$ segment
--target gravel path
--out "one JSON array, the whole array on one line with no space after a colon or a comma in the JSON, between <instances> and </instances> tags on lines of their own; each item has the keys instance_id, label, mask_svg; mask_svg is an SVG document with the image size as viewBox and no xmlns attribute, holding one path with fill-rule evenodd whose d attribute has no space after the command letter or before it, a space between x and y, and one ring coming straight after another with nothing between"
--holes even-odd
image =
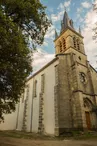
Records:
<instances>
[{"instance_id":1,"label":"gravel path","mask_svg":"<svg viewBox=\"0 0 97 146\"><path fill-rule=\"evenodd\" d=\"M82 141L76 140L66 140L58 141L54 141L48 140L50 141L44 140L33 140L23 139L22 137L22 139L7 137L0 137L0 146L97 146L97 140L87 140L83 141L82 139Z\"/></svg>"}]
</instances>

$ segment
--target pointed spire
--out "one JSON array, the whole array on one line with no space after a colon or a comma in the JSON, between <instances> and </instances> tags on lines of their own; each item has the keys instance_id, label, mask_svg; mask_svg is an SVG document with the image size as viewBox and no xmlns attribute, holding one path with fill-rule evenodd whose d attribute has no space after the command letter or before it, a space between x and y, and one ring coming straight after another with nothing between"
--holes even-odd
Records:
<instances>
[{"instance_id":1,"label":"pointed spire","mask_svg":"<svg viewBox=\"0 0 97 146\"><path fill-rule=\"evenodd\" d=\"M71 18L70 22L70 26L73 28L74 28L73 24L73 20Z\"/></svg>"},{"instance_id":2,"label":"pointed spire","mask_svg":"<svg viewBox=\"0 0 97 146\"><path fill-rule=\"evenodd\" d=\"M63 20L63 29L65 29L68 25L69 18L67 13L66 10L66 8L64 13Z\"/></svg>"},{"instance_id":3,"label":"pointed spire","mask_svg":"<svg viewBox=\"0 0 97 146\"><path fill-rule=\"evenodd\" d=\"M61 29L60 33L62 33L65 29L69 27L70 28L74 30L73 21L71 18L70 20L66 11L66 7L65 9L64 16L63 15L63 20L61 22Z\"/></svg>"},{"instance_id":4,"label":"pointed spire","mask_svg":"<svg viewBox=\"0 0 97 146\"><path fill-rule=\"evenodd\" d=\"M64 28L63 21L61 21L61 29L60 34L62 32Z\"/></svg>"},{"instance_id":5,"label":"pointed spire","mask_svg":"<svg viewBox=\"0 0 97 146\"><path fill-rule=\"evenodd\" d=\"M66 19L68 19L68 15L65 9L63 20Z\"/></svg>"},{"instance_id":6,"label":"pointed spire","mask_svg":"<svg viewBox=\"0 0 97 146\"><path fill-rule=\"evenodd\" d=\"M56 29L55 30L55 40L58 36Z\"/></svg>"},{"instance_id":7,"label":"pointed spire","mask_svg":"<svg viewBox=\"0 0 97 146\"><path fill-rule=\"evenodd\" d=\"M81 29L79 25L79 32L81 35Z\"/></svg>"}]
</instances>

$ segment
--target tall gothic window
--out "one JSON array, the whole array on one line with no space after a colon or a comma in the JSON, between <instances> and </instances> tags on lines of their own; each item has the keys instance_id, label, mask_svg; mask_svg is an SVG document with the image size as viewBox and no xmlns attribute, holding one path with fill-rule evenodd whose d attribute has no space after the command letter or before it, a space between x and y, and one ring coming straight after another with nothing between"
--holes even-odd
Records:
<instances>
[{"instance_id":1,"label":"tall gothic window","mask_svg":"<svg viewBox=\"0 0 97 146\"><path fill-rule=\"evenodd\" d=\"M66 41L63 37L63 49L65 52L66 48Z\"/></svg>"},{"instance_id":2,"label":"tall gothic window","mask_svg":"<svg viewBox=\"0 0 97 146\"><path fill-rule=\"evenodd\" d=\"M27 85L25 91L25 100L28 100L29 96L29 85Z\"/></svg>"},{"instance_id":3,"label":"tall gothic window","mask_svg":"<svg viewBox=\"0 0 97 146\"><path fill-rule=\"evenodd\" d=\"M45 77L43 73L41 76L41 92L44 93L44 86L45 82L44 84L45 81Z\"/></svg>"},{"instance_id":4,"label":"tall gothic window","mask_svg":"<svg viewBox=\"0 0 97 146\"><path fill-rule=\"evenodd\" d=\"M55 83L57 86L58 82L58 65L56 65L55 68Z\"/></svg>"},{"instance_id":5,"label":"tall gothic window","mask_svg":"<svg viewBox=\"0 0 97 146\"><path fill-rule=\"evenodd\" d=\"M80 79L80 80L82 83L86 83L86 75L82 72L79 73Z\"/></svg>"},{"instance_id":6,"label":"tall gothic window","mask_svg":"<svg viewBox=\"0 0 97 146\"><path fill-rule=\"evenodd\" d=\"M77 49L80 50L79 39L77 39Z\"/></svg>"},{"instance_id":7,"label":"tall gothic window","mask_svg":"<svg viewBox=\"0 0 97 146\"><path fill-rule=\"evenodd\" d=\"M25 90L24 90L22 94L22 104L24 102Z\"/></svg>"},{"instance_id":8,"label":"tall gothic window","mask_svg":"<svg viewBox=\"0 0 97 146\"><path fill-rule=\"evenodd\" d=\"M76 48L76 38L74 36L73 39L74 48Z\"/></svg>"},{"instance_id":9,"label":"tall gothic window","mask_svg":"<svg viewBox=\"0 0 97 146\"><path fill-rule=\"evenodd\" d=\"M37 79L36 81L35 79L33 87L34 85L33 90L34 97L37 97Z\"/></svg>"},{"instance_id":10,"label":"tall gothic window","mask_svg":"<svg viewBox=\"0 0 97 146\"><path fill-rule=\"evenodd\" d=\"M62 51L62 45L61 41L59 42L60 48L60 54Z\"/></svg>"}]
</instances>

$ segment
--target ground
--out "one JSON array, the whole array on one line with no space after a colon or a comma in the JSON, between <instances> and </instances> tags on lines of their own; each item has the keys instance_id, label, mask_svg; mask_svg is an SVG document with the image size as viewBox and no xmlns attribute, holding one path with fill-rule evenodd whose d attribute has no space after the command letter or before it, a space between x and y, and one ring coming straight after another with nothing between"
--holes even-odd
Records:
<instances>
[{"instance_id":1,"label":"ground","mask_svg":"<svg viewBox=\"0 0 97 146\"><path fill-rule=\"evenodd\" d=\"M97 146L97 140L93 141L95 140L87 140L89 141L85 140L65 140L67 139L58 141L56 140L52 140L54 141L50 140L49 141L45 140L35 140L21 139L17 138L5 137L0 137L0 146Z\"/></svg>"},{"instance_id":2,"label":"ground","mask_svg":"<svg viewBox=\"0 0 97 146\"><path fill-rule=\"evenodd\" d=\"M0 130L0 146L97 146L97 131L94 135L94 133L90 134L91 133L85 134L87 133L83 134L83 133L78 136L73 137L75 136L73 136L69 137L63 136L59 138L54 137L50 137L41 135L28 133L18 132L12 132L6 131L8 132L1 132Z\"/></svg>"}]
</instances>

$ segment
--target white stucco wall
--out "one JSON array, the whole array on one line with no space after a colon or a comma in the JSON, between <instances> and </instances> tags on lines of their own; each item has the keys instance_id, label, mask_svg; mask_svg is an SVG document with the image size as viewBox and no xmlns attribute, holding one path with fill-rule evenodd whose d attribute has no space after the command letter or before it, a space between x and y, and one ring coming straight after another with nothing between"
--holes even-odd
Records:
<instances>
[{"instance_id":1,"label":"white stucco wall","mask_svg":"<svg viewBox=\"0 0 97 146\"><path fill-rule=\"evenodd\" d=\"M29 94L28 98L27 113L27 131L30 132L38 132L39 122L39 106L40 102L41 84L41 76L43 73L45 77L44 88L44 127L45 133L50 134L54 134L55 121L54 108L54 95L55 77L55 67L58 63L58 60L54 60L54 62L53 62L44 68L35 75L29 80L26 83L26 85L29 85ZM12 129L22 130L23 124L24 106L24 102L21 97L20 102L17 106L17 109L15 113L8 115L5 116L5 122L4 124L0 124L0 130L14 130ZM33 84L36 79L37 81L37 97L33 97ZM25 100L26 98L26 90L25 88L24 99ZM17 117L18 114L18 119ZM19 108L19 112L18 110Z\"/></svg>"},{"instance_id":2,"label":"white stucco wall","mask_svg":"<svg viewBox=\"0 0 97 146\"><path fill-rule=\"evenodd\" d=\"M27 129L27 131L30 132L31 130L31 112L32 108L31 110L32 102L32 90L33 86L32 81L29 81L25 84L29 86L29 92L27 104L27 115L26 119L27 123L26 121L27 125L26 123ZM18 125L17 130L22 130L23 125L24 111L24 105L26 97L26 93L27 89L25 89L24 95L24 99L23 101L21 97L19 109L18 121Z\"/></svg>"},{"instance_id":3,"label":"white stucco wall","mask_svg":"<svg viewBox=\"0 0 97 146\"><path fill-rule=\"evenodd\" d=\"M32 82L36 80L37 80L37 89L38 87L37 93L37 97L33 98L33 108L32 123L32 131L34 132L38 132L39 120L39 97L41 90L41 76L43 73L45 77L44 88L44 127L45 133L50 134L54 134L55 121L54 108L54 94L55 78L55 67L58 63L58 60L57 60L51 64L46 68L40 72L30 80L32 80Z\"/></svg>"},{"instance_id":4,"label":"white stucco wall","mask_svg":"<svg viewBox=\"0 0 97 146\"><path fill-rule=\"evenodd\" d=\"M4 115L4 120L5 118L4 123L0 123L0 130L15 130L16 128L17 117L17 113L18 109L17 111L18 107L17 105L16 107L16 111L10 114L8 114Z\"/></svg>"},{"instance_id":5,"label":"white stucco wall","mask_svg":"<svg viewBox=\"0 0 97 146\"><path fill-rule=\"evenodd\" d=\"M41 80L41 76L42 75L38 74L34 77L33 77L32 81L33 79L33 83L34 85L34 81L37 80L37 82L36 95L38 96L34 97L33 98L33 104L32 107L33 105L32 112L33 112L32 115L32 131L34 132L38 132L38 128L39 122L38 123L39 119L39 96L41 88L40 86Z\"/></svg>"},{"instance_id":6,"label":"white stucco wall","mask_svg":"<svg viewBox=\"0 0 97 146\"><path fill-rule=\"evenodd\" d=\"M55 78L55 65L59 64L57 63L59 62L55 62L55 63L50 66L50 67L45 70L45 85L44 100L44 120L45 132L49 134L54 134L55 122L54 106L54 94Z\"/></svg>"},{"instance_id":7,"label":"white stucco wall","mask_svg":"<svg viewBox=\"0 0 97 146\"><path fill-rule=\"evenodd\" d=\"M29 93L28 100L27 113L27 131L30 132L31 132L31 113L32 107L31 109L32 105L32 101L33 95L32 97L33 93L32 91L33 87L33 83L34 82L31 81L27 82L27 85L29 85Z\"/></svg>"},{"instance_id":8,"label":"white stucco wall","mask_svg":"<svg viewBox=\"0 0 97 146\"><path fill-rule=\"evenodd\" d=\"M19 106L18 119L17 130L22 130L23 118L24 107L24 103L22 103L22 99L21 98L19 105L17 106Z\"/></svg>"}]
</instances>

